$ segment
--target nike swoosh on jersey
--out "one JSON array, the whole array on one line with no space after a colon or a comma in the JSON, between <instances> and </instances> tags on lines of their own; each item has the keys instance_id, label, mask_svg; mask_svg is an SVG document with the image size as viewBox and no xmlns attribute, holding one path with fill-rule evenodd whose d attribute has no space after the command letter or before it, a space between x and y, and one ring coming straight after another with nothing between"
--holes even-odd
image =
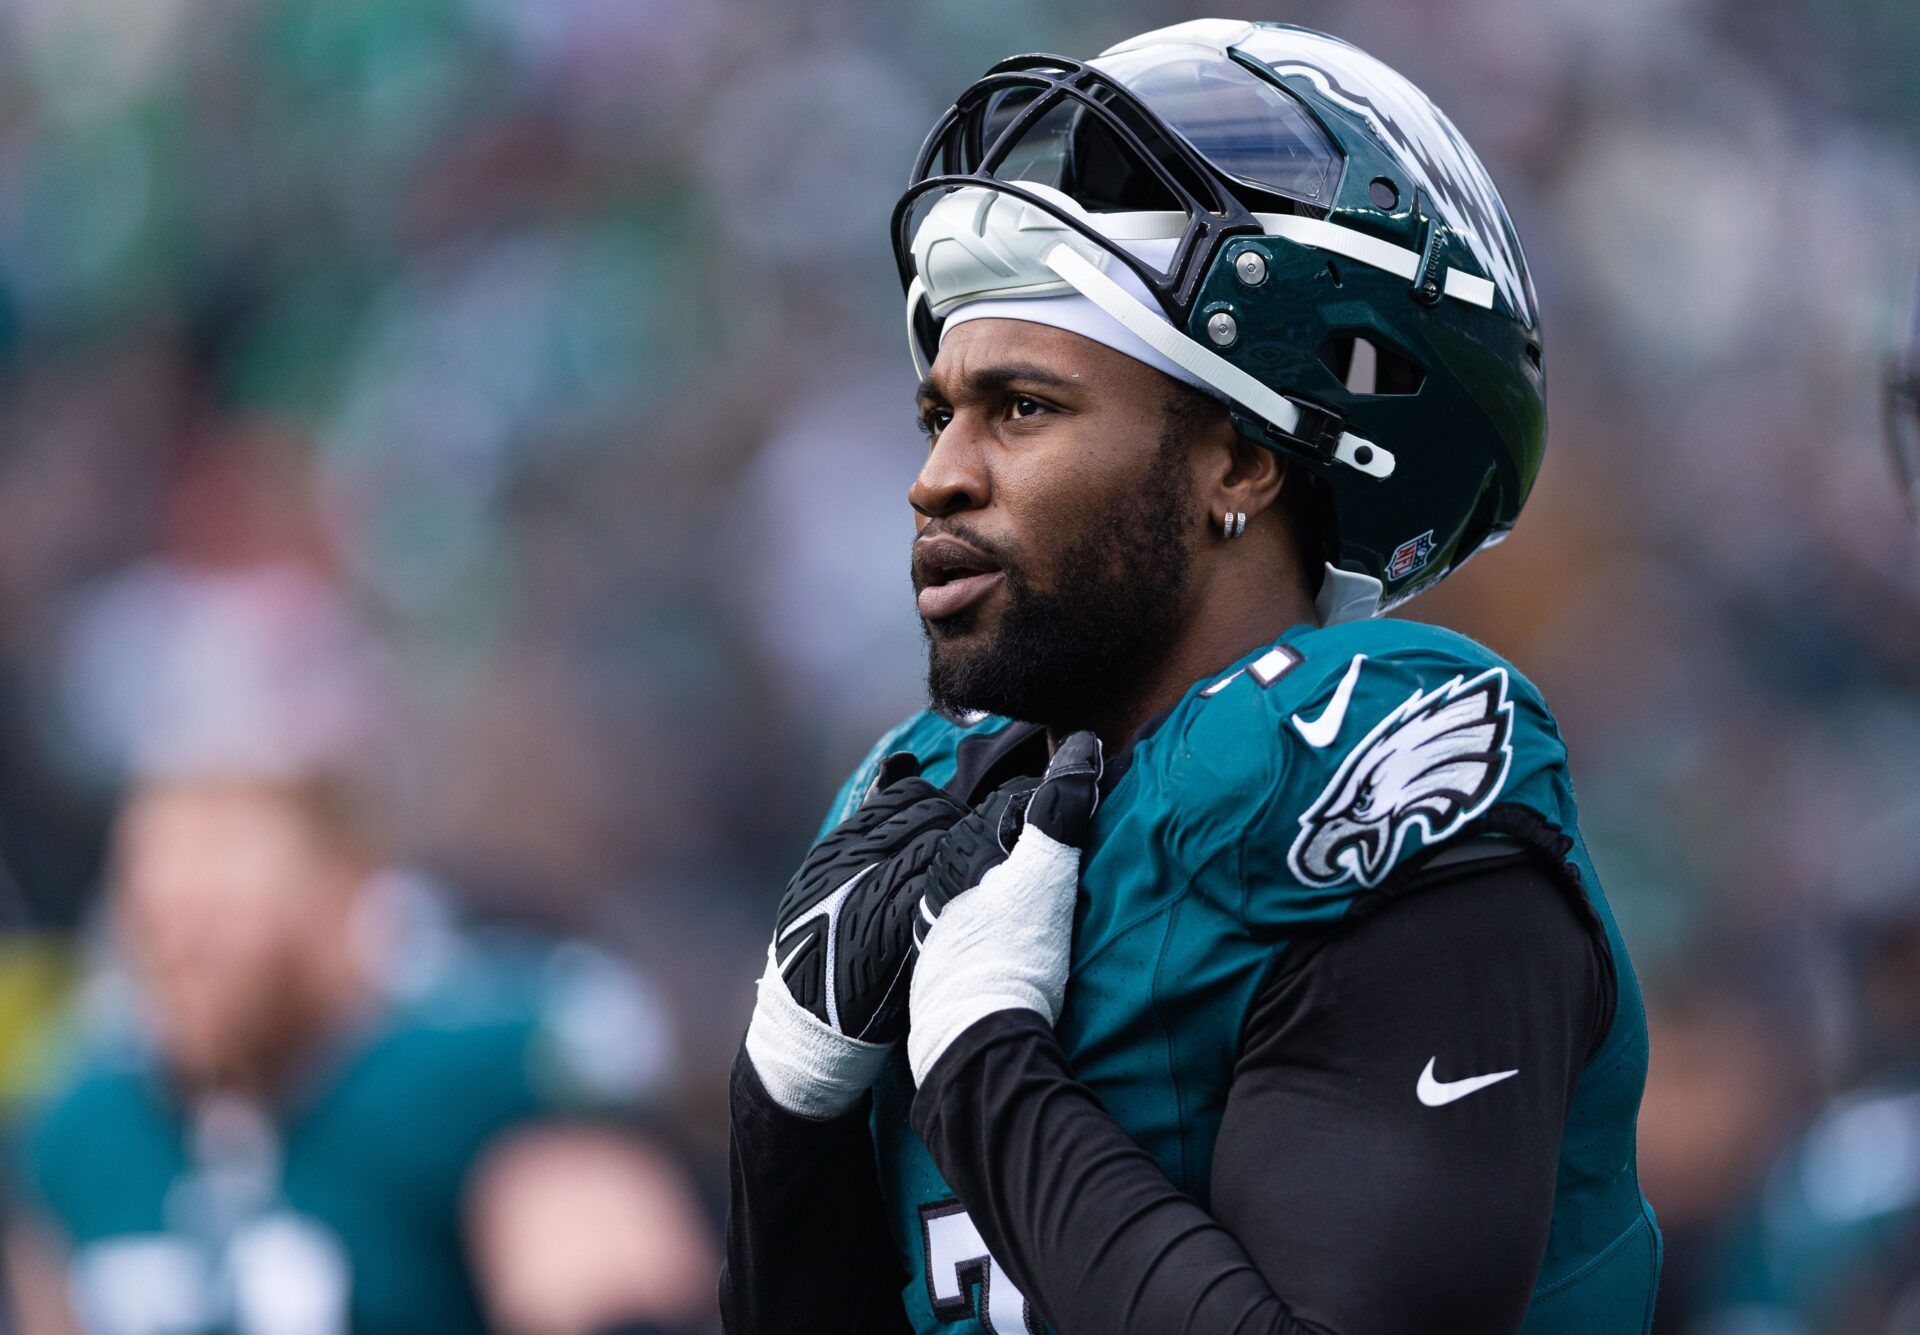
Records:
<instances>
[{"instance_id":1,"label":"nike swoosh on jersey","mask_svg":"<svg viewBox=\"0 0 1920 1335\"><path fill-rule=\"evenodd\" d=\"M1317 749L1324 749L1335 741L1343 724L1366 654L1355 656L1329 704L1318 718L1310 722L1305 720L1298 714L1292 716L1292 723L1309 745Z\"/></svg>"},{"instance_id":2,"label":"nike swoosh on jersey","mask_svg":"<svg viewBox=\"0 0 1920 1335\"><path fill-rule=\"evenodd\" d=\"M1518 1074L1517 1069L1464 1078L1452 1081L1440 1081L1434 1076L1437 1057L1430 1059L1420 1077L1417 1087L1417 1096L1422 1104L1431 1107L1444 1106Z\"/></svg>"}]
</instances>

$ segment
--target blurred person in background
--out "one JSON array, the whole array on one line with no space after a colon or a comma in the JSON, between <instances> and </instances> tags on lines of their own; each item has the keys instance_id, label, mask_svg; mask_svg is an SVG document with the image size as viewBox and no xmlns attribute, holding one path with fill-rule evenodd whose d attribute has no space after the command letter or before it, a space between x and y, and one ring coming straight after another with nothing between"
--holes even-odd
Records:
<instances>
[{"instance_id":1,"label":"blurred person in background","mask_svg":"<svg viewBox=\"0 0 1920 1335\"><path fill-rule=\"evenodd\" d=\"M229 1331L252 1335L361 1331L678 1332L701 1328L716 1267L706 1222L672 1153L619 1126L637 1091L595 1069L595 1046L572 1031L581 1019L618 1028L622 996L606 987L607 958L489 952L412 921L402 884L383 877L361 790L334 773L258 776L242 772L146 778L130 792L116 827L110 913L138 1031L96 1044L26 1136L23 1201L7 1232L7 1270L22 1331L37 1335L77 1328L102 1335ZM644 1013L615 1043L657 1044Z\"/></svg>"},{"instance_id":2,"label":"blurred person in background","mask_svg":"<svg viewBox=\"0 0 1920 1335\"><path fill-rule=\"evenodd\" d=\"M1889 359L1885 391L1885 423L1896 481L1914 519L1920 523L1920 278L1916 278L1911 302L1902 337L1897 340L1895 353Z\"/></svg>"},{"instance_id":3,"label":"blurred person in background","mask_svg":"<svg viewBox=\"0 0 1920 1335\"><path fill-rule=\"evenodd\" d=\"M708 1316L717 1264L709 1223L669 1140L639 1127L659 1112L675 1071L668 1021L642 980L608 954L583 944L464 926L427 878L402 870L389 840L399 783L383 654L320 560L237 540L298 528L262 521L226 450L186 475L193 548L126 568L82 591L67 619L66 709L92 754L128 779L112 832L99 966L80 994L72 1069L25 1125L6 1239L7 1279L22 1330L122 1335L504 1330L539 1335L697 1331Z\"/></svg>"},{"instance_id":4,"label":"blurred person in background","mask_svg":"<svg viewBox=\"0 0 1920 1335\"><path fill-rule=\"evenodd\" d=\"M1700 1315L1687 1326L1690 1335L1909 1335L1920 1330L1920 870L1909 865L1873 902L1855 907L1820 935L1829 962L1824 975L1839 1025L1840 1088L1817 1107L1774 1154L1757 1184L1717 1221L1697 1304ZM1884 393L1885 426L1896 484L1913 517L1920 522L1920 281L1916 281L1888 362ZM1858 836L1873 845L1909 848L1920 825L1920 793L1891 793L1887 810L1870 819ZM1846 903L1845 889L1836 886L1835 902Z\"/></svg>"},{"instance_id":5,"label":"blurred person in background","mask_svg":"<svg viewBox=\"0 0 1920 1335\"><path fill-rule=\"evenodd\" d=\"M1700 1317L1685 1328L1693 1335L1909 1335L1920 1330L1920 896L1918 883L1898 902L1859 916L1831 946L1834 980L1842 992L1851 1061L1841 1088L1813 1112L1774 1155L1758 1184L1720 1222L1698 1299Z\"/></svg>"}]
</instances>

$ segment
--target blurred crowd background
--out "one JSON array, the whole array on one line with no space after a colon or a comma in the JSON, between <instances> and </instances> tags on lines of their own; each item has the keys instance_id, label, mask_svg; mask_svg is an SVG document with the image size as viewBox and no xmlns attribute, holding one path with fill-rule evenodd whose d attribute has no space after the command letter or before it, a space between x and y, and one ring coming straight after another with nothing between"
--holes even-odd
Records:
<instances>
[{"instance_id":1,"label":"blurred crowd background","mask_svg":"<svg viewBox=\"0 0 1920 1335\"><path fill-rule=\"evenodd\" d=\"M571 1034L619 1111L595 1114L680 1165L712 1224L724 1178L724 1090L777 896L836 785L879 732L921 703L921 649L907 582L912 378L884 224L920 137L949 99L996 58L1027 49L1086 55L1137 31L1205 13L1179 0L767 4L761 0L0 0L0 1086L23 1144L43 1103L112 1035L150 1029L112 903L132 861L123 805L155 785L347 779L366 804L388 898L466 942L514 942L539 1016L590 958L603 1024ZM1592 846L1650 995L1655 1055L1640 1137L1645 1184L1669 1238L1662 1335L1920 1331L1920 550L1880 452L1880 381L1920 254L1920 10L1908 0L1306 0L1240 12L1339 33L1406 71L1445 108L1493 169L1529 253L1546 317L1551 447L1515 538L1409 610L1479 636L1539 681L1568 735ZM10 1216L41 1216L32 1167L11 1168Z\"/></svg>"}]
</instances>

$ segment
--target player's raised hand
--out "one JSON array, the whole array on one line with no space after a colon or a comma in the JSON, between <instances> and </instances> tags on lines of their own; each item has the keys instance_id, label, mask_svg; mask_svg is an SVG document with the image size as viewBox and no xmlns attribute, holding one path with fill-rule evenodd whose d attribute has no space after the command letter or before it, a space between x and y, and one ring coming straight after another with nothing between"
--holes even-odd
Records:
<instances>
[{"instance_id":1,"label":"player's raised hand","mask_svg":"<svg viewBox=\"0 0 1920 1335\"><path fill-rule=\"evenodd\" d=\"M1098 802L1103 753L1097 736L1081 731L1061 742L1042 780L1017 780L997 790L946 833L925 875L915 928L921 957L912 975L908 1056L916 1082L921 1082L946 1048L972 1023L1000 1010L1023 1008L1039 1012L1051 1022L1058 1018L1067 980L1081 849Z\"/></svg>"},{"instance_id":2,"label":"player's raised hand","mask_svg":"<svg viewBox=\"0 0 1920 1335\"><path fill-rule=\"evenodd\" d=\"M919 884L945 833L968 809L920 777L918 760L904 751L887 757L861 805L811 849L784 893L746 1044L748 1055L770 1095L790 1111L813 1117L831 1117L851 1106L872 1083L888 1049L904 1030Z\"/></svg>"}]
</instances>

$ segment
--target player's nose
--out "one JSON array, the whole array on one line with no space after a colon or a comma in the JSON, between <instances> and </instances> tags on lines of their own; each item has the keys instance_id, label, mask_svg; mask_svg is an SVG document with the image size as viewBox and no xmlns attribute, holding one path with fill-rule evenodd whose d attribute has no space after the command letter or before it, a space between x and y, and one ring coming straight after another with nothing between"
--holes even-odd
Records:
<instances>
[{"instance_id":1,"label":"player's nose","mask_svg":"<svg viewBox=\"0 0 1920 1335\"><path fill-rule=\"evenodd\" d=\"M980 451L967 440L964 430L957 419L939 434L908 494L909 503L916 512L930 520L985 507L991 494L990 480Z\"/></svg>"}]
</instances>

